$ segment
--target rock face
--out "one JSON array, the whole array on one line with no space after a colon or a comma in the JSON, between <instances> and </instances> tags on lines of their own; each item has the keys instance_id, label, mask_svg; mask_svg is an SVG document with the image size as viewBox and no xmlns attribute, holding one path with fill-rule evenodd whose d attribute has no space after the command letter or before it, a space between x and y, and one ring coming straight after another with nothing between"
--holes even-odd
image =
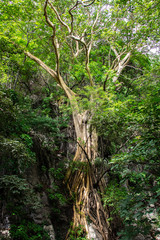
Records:
<instances>
[{"instance_id":1,"label":"rock face","mask_svg":"<svg viewBox=\"0 0 160 240\"><path fill-rule=\"evenodd\" d=\"M50 237L50 240L56 240L55 236L55 232L52 225L48 225L47 227L45 224L44 229L44 231L45 229L48 233Z\"/></svg>"},{"instance_id":2,"label":"rock face","mask_svg":"<svg viewBox=\"0 0 160 240\"><path fill-rule=\"evenodd\" d=\"M152 239L151 236L143 236L142 234L138 234L138 236L134 239L137 240L151 240Z\"/></svg>"},{"instance_id":3,"label":"rock face","mask_svg":"<svg viewBox=\"0 0 160 240\"><path fill-rule=\"evenodd\" d=\"M0 230L0 239L10 239L10 231L8 230Z\"/></svg>"},{"instance_id":4,"label":"rock face","mask_svg":"<svg viewBox=\"0 0 160 240\"><path fill-rule=\"evenodd\" d=\"M98 232L98 230L97 232L93 225L92 222L89 226L89 231L88 235L89 239L98 240L103 240L101 236Z\"/></svg>"},{"instance_id":5,"label":"rock face","mask_svg":"<svg viewBox=\"0 0 160 240\"><path fill-rule=\"evenodd\" d=\"M10 227L10 222L9 217L8 215L4 215L4 217L2 213L1 215L0 220L0 239L3 238L4 238L8 239L10 236L10 231L9 233Z\"/></svg>"},{"instance_id":6,"label":"rock face","mask_svg":"<svg viewBox=\"0 0 160 240\"><path fill-rule=\"evenodd\" d=\"M10 239L10 225L13 224L26 225L23 221L25 219L26 224L29 222L34 223L43 227L48 234L51 240L60 239L64 239L70 226L70 223L72 219L72 205L65 202L65 198L68 198L68 193L63 182L62 168L60 168L58 164L62 162L62 166L64 160L61 153L64 151L63 156L69 154L67 149L67 145L63 146L60 146L58 151L54 153L49 150L44 144L47 140L44 136L33 132L29 133L31 134L33 141L33 151L36 155L36 162L30 167L26 171L20 179L24 179L26 185L22 186L20 184L20 189L25 186L27 186L28 191L26 195L27 200L20 195L27 190L23 189L21 194L21 190L17 189L19 198L13 197L9 199L5 198L5 193L2 201L0 198L0 239L5 236L5 239ZM7 209L11 201L14 206L21 206L22 213L15 213L13 209ZM32 192L37 201L37 206L34 205L34 202L31 202L32 196ZM28 200L30 201L28 205Z\"/></svg>"},{"instance_id":7,"label":"rock face","mask_svg":"<svg viewBox=\"0 0 160 240\"><path fill-rule=\"evenodd\" d=\"M31 184L34 189L38 186L40 186L40 189L38 189L37 194L42 206L30 214L32 218L36 224L44 224L44 228L49 234L51 240L55 240L56 238L61 239L65 239L65 237L69 228L69 225L71 221L72 213L72 206L65 203L60 202L62 197L65 197L67 190L64 185L62 179L56 179L56 174L51 174L50 169L54 170L58 169L57 164L63 160L60 153L53 155L40 145L42 144L41 136L34 136L35 141L34 142L34 150L36 153L36 158L38 159L38 163L31 168L29 173L26 177L28 182ZM64 150L67 148L65 146ZM62 152L62 146L61 149Z\"/></svg>"}]
</instances>

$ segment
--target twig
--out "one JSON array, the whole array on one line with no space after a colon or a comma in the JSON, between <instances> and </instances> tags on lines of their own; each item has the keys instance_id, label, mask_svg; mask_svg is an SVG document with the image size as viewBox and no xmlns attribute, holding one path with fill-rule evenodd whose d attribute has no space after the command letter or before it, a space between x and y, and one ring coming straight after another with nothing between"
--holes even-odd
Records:
<instances>
[{"instance_id":1,"label":"twig","mask_svg":"<svg viewBox=\"0 0 160 240\"><path fill-rule=\"evenodd\" d=\"M83 4L84 7L87 7L92 5L95 1L96 0L93 0L91 3L87 4ZM85 1L85 3L89 2L90 1Z\"/></svg>"},{"instance_id":2,"label":"twig","mask_svg":"<svg viewBox=\"0 0 160 240\"><path fill-rule=\"evenodd\" d=\"M70 34L72 34L73 30L73 23L74 21L72 11L73 10L80 4L78 0L75 5L69 10L69 13L71 17L71 30Z\"/></svg>"},{"instance_id":3,"label":"twig","mask_svg":"<svg viewBox=\"0 0 160 240\"><path fill-rule=\"evenodd\" d=\"M140 68L135 67L130 65L126 65L126 67L134 68L135 69L143 72L144 71Z\"/></svg>"}]
</instances>

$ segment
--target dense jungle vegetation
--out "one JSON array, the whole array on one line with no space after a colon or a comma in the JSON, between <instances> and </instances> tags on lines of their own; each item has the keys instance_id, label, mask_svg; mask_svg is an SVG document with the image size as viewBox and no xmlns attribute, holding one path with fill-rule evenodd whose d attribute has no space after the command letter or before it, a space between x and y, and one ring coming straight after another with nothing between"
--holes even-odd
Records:
<instances>
[{"instance_id":1,"label":"dense jungle vegetation","mask_svg":"<svg viewBox=\"0 0 160 240\"><path fill-rule=\"evenodd\" d=\"M160 67L159 48L160 38L160 0L86 0L76 1L66 0L62 1L58 0L1 0L0 5L0 181L0 239L25 240L65 240L88 240L133 240L160 239L160 96Z\"/></svg>"}]
</instances>

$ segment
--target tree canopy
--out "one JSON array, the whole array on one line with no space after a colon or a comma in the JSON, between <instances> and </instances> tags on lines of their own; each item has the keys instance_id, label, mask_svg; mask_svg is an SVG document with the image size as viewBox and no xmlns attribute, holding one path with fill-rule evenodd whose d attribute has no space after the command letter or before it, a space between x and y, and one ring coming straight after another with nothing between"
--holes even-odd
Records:
<instances>
[{"instance_id":1,"label":"tree canopy","mask_svg":"<svg viewBox=\"0 0 160 240\"><path fill-rule=\"evenodd\" d=\"M0 111L0 136L2 149L0 167L2 196L0 200L10 202L12 198L18 199L21 207L13 209L19 216L25 204L31 210L41 207L34 191L27 182L26 174L29 169L37 164L47 176L51 176L57 184L44 190L53 204L63 205L66 201L59 187L64 181L73 199L73 222L68 232L66 239L92 239L91 227L93 226L95 237L106 240L118 239L127 240L135 239L139 235L150 236L154 240L159 233L160 191L159 136L160 132L159 125L160 110L159 103L160 82L159 37L160 32L159 28L160 4L158 0L112 0L74 1L24 0L14 1L2 0L0 4ZM42 240L46 233L38 229L34 234L41 234ZM71 143L73 150L65 149L66 142ZM20 219L12 217L13 223L20 224ZM23 226L26 237L31 226L27 224L27 230ZM57 157L59 162L54 165L52 159ZM9 215L13 210L9 203L8 209ZM24 218L26 222L28 212L26 210ZM13 239L17 239L14 235L15 227L13 226ZM6 188L9 193L6 196ZM21 200L21 194L25 195Z\"/></svg>"}]
</instances>

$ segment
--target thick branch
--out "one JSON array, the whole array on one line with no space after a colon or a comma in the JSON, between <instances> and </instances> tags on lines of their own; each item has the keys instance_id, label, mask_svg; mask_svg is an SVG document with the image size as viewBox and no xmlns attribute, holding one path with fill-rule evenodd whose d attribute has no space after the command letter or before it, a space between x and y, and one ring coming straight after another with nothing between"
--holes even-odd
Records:
<instances>
[{"instance_id":1,"label":"thick branch","mask_svg":"<svg viewBox=\"0 0 160 240\"><path fill-rule=\"evenodd\" d=\"M29 57L29 58L33 60L37 63L44 69L55 79L58 84L60 84L58 77L56 72L50 68L38 58L33 55L29 52L25 52L25 55Z\"/></svg>"},{"instance_id":2,"label":"thick branch","mask_svg":"<svg viewBox=\"0 0 160 240\"><path fill-rule=\"evenodd\" d=\"M46 21L51 28L53 29L52 42L53 45L55 50L56 60L56 68L58 76L60 75L59 64L59 49L58 51L59 47L58 40L56 38L56 31L55 26L49 19L47 14L47 10L46 7L47 9L48 0L46 0L44 7L44 14Z\"/></svg>"},{"instance_id":3,"label":"thick branch","mask_svg":"<svg viewBox=\"0 0 160 240\"><path fill-rule=\"evenodd\" d=\"M117 58L119 62L120 58L120 57L116 49L112 46L111 47L112 51L115 53L116 57L116 60Z\"/></svg>"},{"instance_id":4,"label":"thick branch","mask_svg":"<svg viewBox=\"0 0 160 240\"><path fill-rule=\"evenodd\" d=\"M131 54L131 52L128 52L126 55L120 62L121 65L125 65L125 67L128 62L130 58Z\"/></svg>"},{"instance_id":5,"label":"thick branch","mask_svg":"<svg viewBox=\"0 0 160 240\"><path fill-rule=\"evenodd\" d=\"M86 68L89 78L89 80L92 87L94 85L91 73L90 71L89 62L90 49L87 48L87 46L85 46L86 52Z\"/></svg>"},{"instance_id":6,"label":"thick branch","mask_svg":"<svg viewBox=\"0 0 160 240\"><path fill-rule=\"evenodd\" d=\"M80 42L76 41L76 51L75 56L76 58L79 54L80 53L82 52L83 48L79 49L79 43Z\"/></svg>"},{"instance_id":7,"label":"thick branch","mask_svg":"<svg viewBox=\"0 0 160 240\"><path fill-rule=\"evenodd\" d=\"M117 66L121 60L121 56L124 55L126 53L126 50L122 52L119 55L117 51L113 46L111 46L111 49L115 53L116 57L115 60L113 61L112 66L111 68L115 68L115 66ZM118 64L116 65L116 63ZM118 62L118 63L117 62Z\"/></svg>"},{"instance_id":8,"label":"thick branch","mask_svg":"<svg viewBox=\"0 0 160 240\"><path fill-rule=\"evenodd\" d=\"M76 51L75 53L71 42L70 44L67 40L66 42L69 47L71 51L71 53L73 57L73 58L77 58L81 52L82 52L83 48L79 49L79 43L80 42L76 41Z\"/></svg>"},{"instance_id":9,"label":"thick branch","mask_svg":"<svg viewBox=\"0 0 160 240\"><path fill-rule=\"evenodd\" d=\"M54 33L55 31L55 26L49 19L47 15L47 10L46 10L48 2L48 0L46 0L44 6L44 14L46 21L48 24L53 30Z\"/></svg>"},{"instance_id":10,"label":"thick branch","mask_svg":"<svg viewBox=\"0 0 160 240\"><path fill-rule=\"evenodd\" d=\"M63 78L59 75L57 75L57 73L49 67L38 58L31 54L32 53L26 52L25 53L29 58L33 60L37 63L51 75L56 81L59 85L65 92L70 101L70 102L72 106L72 100L73 98L76 94L67 86L63 80Z\"/></svg>"},{"instance_id":11,"label":"thick branch","mask_svg":"<svg viewBox=\"0 0 160 240\"><path fill-rule=\"evenodd\" d=\"M123 70L127 65L130 59L131 53L131 51L128 52L122 60L120 60L121 56L125 53L125 51L120 54L118 54L117 50L113 47L111 45L111 48L114 52L116 56L116 59L114 60L110 69L112 69L116 72L116 76L114 76L112 81L115 82L117 81L120 75ZM106 78L104 82L103 86L104 92L106 89L106 84L108 77L108 75L106 75ZM118 64L117 62L118 60Z\"/></svg>"},{"instance_id":12,"label":"thick branch","mask_svg":"<svg viewBox=\"0 0 160 240\"><path fill-rule=\"evenodd\" d=\"M57 66L57 73L58 77L60 76L59 67L59 58L58 43L55 38L55 27L53 23L48 18L46 9L48 4L49 4L51 8L54 12L56 15L58 20L62 26L66 27L71 38L75 40L77 42L76 45L76 54L74 54L75 57L78 56L79 52L80 52L78 44L80 42L85 47L86 57L86 63L85 61L86 68L87 74L88 72L89 79L91 86L95 85L93 83L92 77L89 66L89 57L93 41L93 30L95 26L98 19L98 13L97 11L97 15L92 27L91 32L91 40L88 46L84 40L84 37L81 37L75 36L71 33L73 33L73 15L71 11L76 8L79 4L81 4L85 7L89 6L95 2L93 1L89 4L85 4L81 1L77 1L75 5L69 10L69 13L71 17L71 30L69 27L61 18L55 7L48 1L50 0L46 0L45 2L44 9L44 14L46 21L53 30L52 42L55 49L56 58ZM87 3L88 1L84 2ZM72 46L71 47L72 49ZM73 54L73 51L72 52Z\"/></svg>"},{"instance_id":13,"label":"thick branch","mask_svg":"<svg viewBox=\"0 0 160 240\"><path fill-rule=\"evenodd\" d=\"M125 68L130 59L131 53L132 52L128 52L124 58L120 61L119 62L115 68L113 69L116 71L116 75L117 76L113 77L113 82L116 82L124 68Z\"/></svg>"},{"instance_id":14,"label":"thick branch","mask_svg":"<svg viewBox=\"0 0 160 240\"><path fill-rule=\"evenodd\" d=\"M79 4L81 4L85 7L87 7L91 5L96 1L94 0L92 2L88 4L83 4L88 2L90 1L81 2L83 1L77 1L73 7L69 10L69 13L71 17L71 29L70 34L74 33L73 32L73 24L74 20L72 12Z\"/></svg>"},{"instance_id":15,"label":"thick branch","mask_svg":"<svg viewBox=\"0 0 160 240\"><path fill-rule=\"evenodd\" d=\"M59 45L58 40L57 40L55 35L53 35L52 38L52 43L54 47L55 51L56 59L56 70L59 77L60 75L60 61L59 60L60 56L59 51Z\"/></svg>"},{"instance_id":16,"label":"thick branch","mask_svg":"<svg viewBox=\"0 0 160 240\"><path fill-rule=\"evenodd\" d=\"M75 5L69 10L69 13L71 17L71 30L70 34L74 33L73 32L73 26L74 18L73 17L72 10L74 10L80 3L78 0Z\"/></svg>"},{"instance_id":17,"label":"thick branch","mask_svg":"<svg viewBox=\"0 0 160 240\"><path fill-rule=\"evenodd\" d=\"M47 0L45 1L48 2L48 3L53 11L54 11L56 15L58 20L63 26L67 28L68 32L71 33L71 31L69 27L61 18L55 7Z\"/></svg>"}]
</instances>

